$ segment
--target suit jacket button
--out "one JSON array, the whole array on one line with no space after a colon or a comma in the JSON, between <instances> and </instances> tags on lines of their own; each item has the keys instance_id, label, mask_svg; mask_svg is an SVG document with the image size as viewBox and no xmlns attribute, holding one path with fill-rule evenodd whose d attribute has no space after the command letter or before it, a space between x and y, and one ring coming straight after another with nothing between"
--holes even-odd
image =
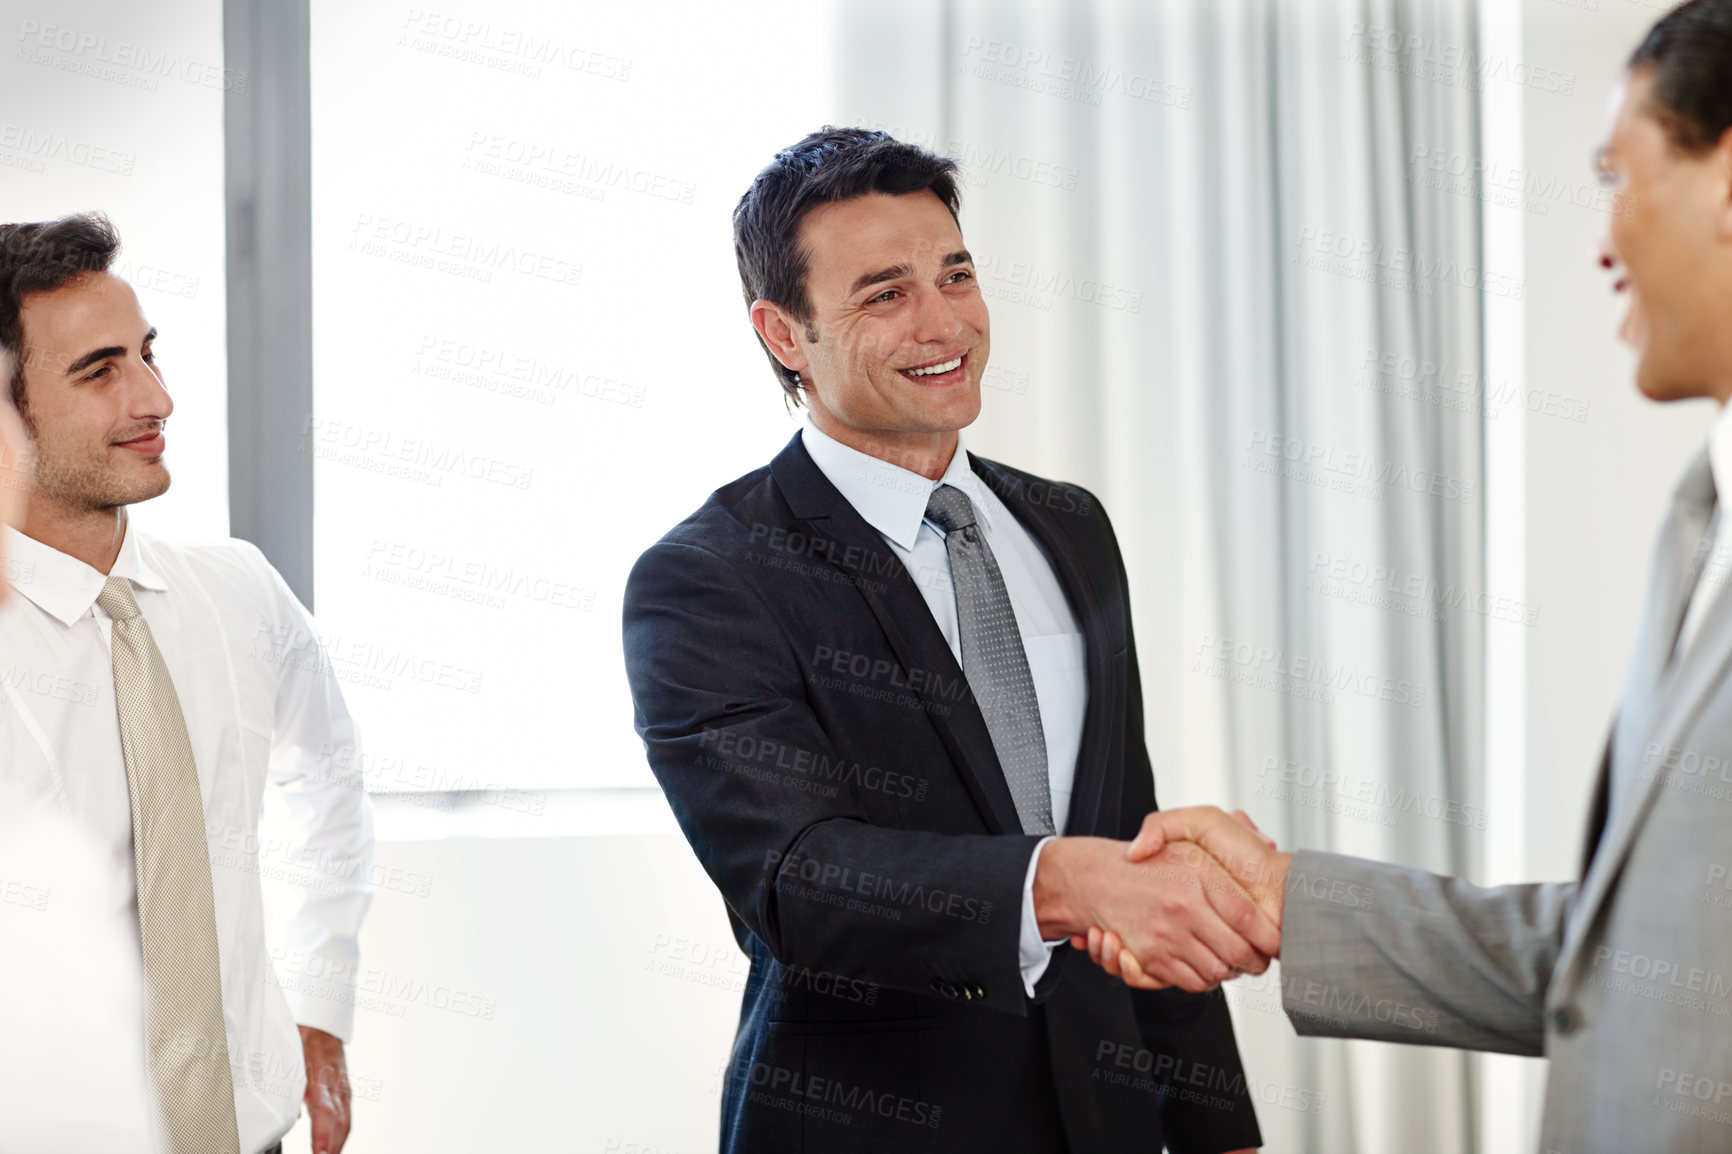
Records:
<instances>
[{"instance_id":1,"label":"suit jacket button","mask_svg":"<svg viewBox=\"0 0 1732 1154\"><path fill-rule=\"evenodd\" d=\"M1553 1012L1552 1020L1555 1032L1563 1036L1567 1036L1573 1033L1580 1025L1579 1016L1570 1008L1562 1005Z\"/></svg>"},{"instance_id":2,"label":"suit jacket button","mask_svg":"<svg viewBox=\"0 0 1732 1154\"><path fill-rule=\"evenodd\" d=\"M985 993L984 988L977 985L974 988L973 993L975 997L984 999Z\"/></svg>"}]
</instances>

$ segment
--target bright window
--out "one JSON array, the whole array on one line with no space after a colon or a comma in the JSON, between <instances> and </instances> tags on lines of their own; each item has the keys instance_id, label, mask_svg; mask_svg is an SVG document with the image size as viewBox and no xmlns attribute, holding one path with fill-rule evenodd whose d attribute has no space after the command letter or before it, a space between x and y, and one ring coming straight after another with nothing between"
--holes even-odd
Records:
<instances>
[{"instance_id":1,"label":"bright window","mask_svg":"<svg viewBox=\"0 0 1732 1154\"><path fill-rule=\"evenodd\" d=\"M319 624L366 740L368 780L373 789L588 788L652 784L632 720L619 640L622 587L635 557L721 483L765 462L795 430L744 316L731 245L730 212L752 176L776 150L833 118L832 30L812 0L742 3L696 0L650 4L497 2L461 8L315 2L312 27L316 414L295 434L316 459L316 593Z\"/></svg>"}]
</instances>

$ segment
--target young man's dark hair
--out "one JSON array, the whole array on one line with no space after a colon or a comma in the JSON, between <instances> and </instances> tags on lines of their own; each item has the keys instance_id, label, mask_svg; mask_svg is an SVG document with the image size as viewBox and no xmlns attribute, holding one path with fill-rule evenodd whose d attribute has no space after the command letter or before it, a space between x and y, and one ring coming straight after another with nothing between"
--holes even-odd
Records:
<instances>
[{"instance_id":1,"label":"young man's dark hair","mask_svg":"<svg viewBox=\"0 0 1732 1154\"><path fill-rule=\"evenodd\" d=\"M60 288L86 272L108 272L120 247L120 239L112 223L101 213L83 213L43 222L0 224L0 348L13 354L9 388L14 406L28 419L25 392L23 333L21 310L23 299L30 294Z\"/></svg>"},{"instance_id":2,"label":"young man's dark hair","mask_svg":"<svg viewBox=\"0 0 1732 1154\"><path fill-rule=\"evenodd\" d=\"M1732 0L1689 0L1658 21L1629 60L1630 71L1646 70L1652 75L1653 114L1664 126L1674 145L1689 154L1700 154L1714 147L1732 124Z\"/></svg>"},{"instance_id":3,"label":"young man's dark hair","mask_svg":"<svg viewBox=\"0 0 1732 1154\"><path fill-rule=\"evenodd\" d=\"M848 200L872 193L903 194L931 190L957 216L960 204L956 162L900 141L881 131L826 126L779 153L756 177L734 211L735 250L746 305L762 298L775 303L807 327L808 340L818 339L810 324L812 312L806 289L807 255L798 245L799 229L806 214L821 204ZM800 374L784 367L765 345L765 351L792 404L801 405Z\"/></svg>"}]
</instances>

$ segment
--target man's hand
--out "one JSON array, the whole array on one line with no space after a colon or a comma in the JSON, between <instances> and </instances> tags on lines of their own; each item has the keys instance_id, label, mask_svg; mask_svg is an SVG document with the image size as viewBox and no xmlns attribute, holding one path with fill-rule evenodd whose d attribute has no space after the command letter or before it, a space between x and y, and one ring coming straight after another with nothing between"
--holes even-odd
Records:
<instances>
[{"instance_id":1,"label":"man's hand","mask_svg":"<svg viewBox=\"0 0 1732 1154\"><path fill-rule=\"evenodd\" d=\"M1282 918L1287 870L1292 855L1277 851L1274 841L1262 833L1242 810L1230 815L1211 805L1149 813L1125 854L1130 861L1144 860L1160 853L1167 844L1179 841L1192 841L1210 854L1259 904L1278 928Z\"/></svg>"},{"instance_id":2,"label":"man's hand","mask_svg":"<svg viewBox=\"0 0 1732 1154\"><path fill-rule=\"evenodd\" d=\"M300 1026L306 1070L306 1086L305 1103L309 1118L312 1154L340 1154L349 1133L351 1093L342 1041L329 1033L307 1026Z\"/></svg>"},{"instance_id":3,"label":"man's hand","mask_svg":"<svg viewBox=\"0 0 1732 1154\"><path fill-rule=\"evenodd\" d=\"M1148 981L1201 993L1240 973L1262 973L1279 944L1278 927L1212 857L1193 846L1170 845L1131 860L1124 843L1102 838L1069 837L1055 840L1042 848L1033 888L1036 914L1042 938L1083 935L1092 927L1113 927L1122 948L1138 958Z\"/></svg>"},{"instance_id":4,"label":"man's hand","mask_svg":"<svg viewBox=\"0 0 1732 1154\"><path fill-rule=\"evenodd\" d=\"M1280 853L1241 810L1230 816L1214 806L1151 812L1126 852L1127 861L1149 861L1176 850L1207 854L1252 897L1278 931L1284 908L1285 882L1292 854ZM1151 965L1129 940L1105 923L1092 926L1085 935L1073 935L1073 944L1088 951L1093 961L1136 988L1157 989L1176 984L1164 978L1159 961ZM1279 955L1278 935L1273 948L1264 950L1270 957Z\"/></svg>"}]
</instances>

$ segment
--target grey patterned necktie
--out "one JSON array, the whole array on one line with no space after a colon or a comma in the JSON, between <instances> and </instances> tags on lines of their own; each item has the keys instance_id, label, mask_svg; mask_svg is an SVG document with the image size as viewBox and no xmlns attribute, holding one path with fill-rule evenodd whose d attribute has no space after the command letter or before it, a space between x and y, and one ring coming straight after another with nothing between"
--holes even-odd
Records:
<instances>
[{"instance_id":1,"label":"grey patterned necktie","mask_svg":"<svg viewBox=\"0 0 1732 1154\"><path fill-rule=\"evenodd\" d=\"M1017 622L999 567L976 521L975 509L966 494L951 485L941 485L931 493L925 515L945 530L945 542L951 565L963 659L963 670L984 717L1024 831L1031 834L1054 834L1046 748L1039 706Z\"/></svg>"},{"instance_id":2,"label":"grey patterned necktie","mask_svg":"<svg viewBox=\"0 0 1732 1154\"><path fill-rule=\"evenodd\" d=\"M111 647L118 717L130 796L138 907L147 995L148 1051L152 1077L174 1154L239 1154L232 1076L221 999L222 987L208 847L201 790L185 720L167 667L125 578L110 577L96 602L113 620Z\"/></svg>"}]
</instances>

